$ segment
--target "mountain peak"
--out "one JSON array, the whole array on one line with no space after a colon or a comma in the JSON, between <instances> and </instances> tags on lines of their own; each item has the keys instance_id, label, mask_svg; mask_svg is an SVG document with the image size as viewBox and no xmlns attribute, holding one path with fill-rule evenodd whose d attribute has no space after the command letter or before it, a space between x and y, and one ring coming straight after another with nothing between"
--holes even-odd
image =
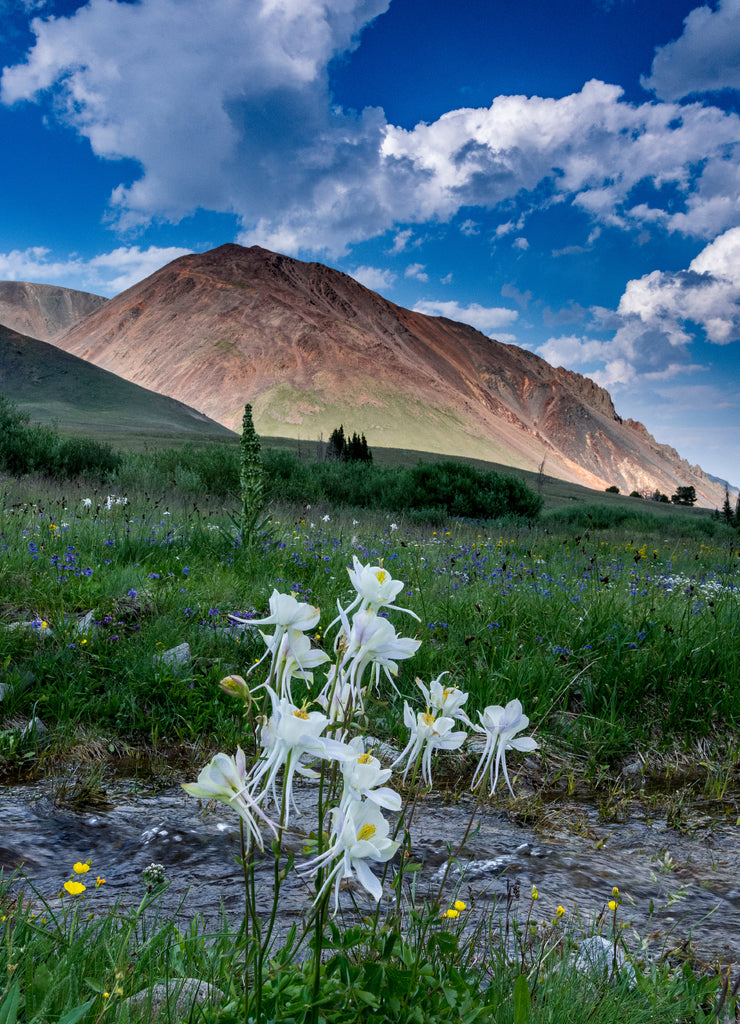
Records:
<instances>
[{"instance_id":1,"label":"mountain peak","mask_svg":"<svg viewBox=\"0 0 740 1024\"><path fill-rule=\"evenodd\" d=\"M314 440L340 424L365 434L372 447L402 447L448 455L460 454L536 471L544 461L546 473L599 489L615 484L622 490L673 492L678 485L692 484L705 505L718 506L718 486L618 416L609 393L584 376L549 364L531 352L492 340L468 325L404 309L374 293L349 276L319 263L305 263L264 248L227 243L207 252L183 256L101 307L54 341L63 348L153 390L163 392L197 408L232 429L239 430L245 402L251 402L257 428L263 434Z\"/></svg>"}]
</instances>

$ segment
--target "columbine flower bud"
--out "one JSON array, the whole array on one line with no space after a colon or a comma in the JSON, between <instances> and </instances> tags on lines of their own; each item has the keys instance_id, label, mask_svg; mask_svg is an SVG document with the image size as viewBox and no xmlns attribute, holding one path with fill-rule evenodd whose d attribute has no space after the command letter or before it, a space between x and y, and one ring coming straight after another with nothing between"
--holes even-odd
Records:
<instances>
[{"instance_id":1,"label":"columbine flower bud","mask_svg":"<svg viewBox=\"0 0 740 1024\"><path fill-rule=\"evenodd\" d=\"M223 678L218 685L227 695L242 699L246 705L251 699L251 695L249 687L244 678L239 675L230 675Z\"/></svg>"}]
</instances>

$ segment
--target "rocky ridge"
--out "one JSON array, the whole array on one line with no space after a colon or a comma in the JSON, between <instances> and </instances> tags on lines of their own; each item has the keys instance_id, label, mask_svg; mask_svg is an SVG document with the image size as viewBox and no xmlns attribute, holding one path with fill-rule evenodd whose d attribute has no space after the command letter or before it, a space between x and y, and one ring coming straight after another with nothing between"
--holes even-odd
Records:
<instances>
[{"instance_id":1,"label":"rocky ridge","mask_svg":"<svg viewBox=\"0 0 740 1024\"><path fill-rule=\"evenodd\" d=\"M103 305L54 338L54 344L130 380L193 406L232 429L239 429L244 403L252 402L257 429L264 434L314 440L340 424L366 434L369 444L475 457L535 471L541 466L550 475L599 489L615 484L624 492L660 490L670 495L678 486L694 485L701 504L714 508L722 503L721 488L698 468L689 466L670 446L659 444L641 425L621 420L607 391L579 373L553 367L531 352L495 341L467 325L402 308L366 288L347 275L318 263L306 263L260 248L226 244L203 254L183 256Z\"/></svg>"}]
</instances>

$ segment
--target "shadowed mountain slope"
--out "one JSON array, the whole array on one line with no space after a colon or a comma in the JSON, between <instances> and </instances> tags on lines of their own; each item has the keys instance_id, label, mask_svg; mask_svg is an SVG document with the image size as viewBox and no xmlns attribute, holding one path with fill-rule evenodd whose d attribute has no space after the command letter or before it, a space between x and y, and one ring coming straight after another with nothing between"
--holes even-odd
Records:
<instances>
[{"instance_id":1,"label":"shadowed mountain slope","mask_svg":"<svg viewBox=\"0 0 740 1024\"><path fill-rule=\"evenodd\" d=\"M656 442L639 422L621 420L607 391L577 373L554 368L533 353L491 339L467 325L410 311L391 303L344 274L318 263L305 263L263 249L227 244L206 253L181 257L108 302L53 340L63 349L140 384L193 405L232 429L239 429L245 400L253 403L256 427L262 434L314 439L342 423L346 430L366 433L369 444L469 456L536 471L542 462L547 474L599 489L615 484L623 490L674 492L678 485L694 485L702 505L721 505L720 488L668 446Z\"/></svg>"},{"instance_id":2,"label":"shadowed mountain slope","mask_svg":"<svg viewBox=\"0 0 740 1024\"><path fill-rule=\"evenodd\" d=\"M9 398L34 421L58 424L64 433L86 434L111 441L141 432L151 435L178 436L193 440L225 439L233 435L224 427L178 401L143 388L45 342L24 336L0 324L0 393Z\"/></svg>"},{"instance_id":3,"label":"shadowed mountain slope","mask_svg":"<svg viewBox=\"0 0 740 1024\"><path fill-rule=\"evenodd\" d=\"M57 286L11 281L0 282L0 323L22 334L48 342L53 336L68 329L74 324L104 304L107 300L100 296Z\"/></svg>"}]
</instances>

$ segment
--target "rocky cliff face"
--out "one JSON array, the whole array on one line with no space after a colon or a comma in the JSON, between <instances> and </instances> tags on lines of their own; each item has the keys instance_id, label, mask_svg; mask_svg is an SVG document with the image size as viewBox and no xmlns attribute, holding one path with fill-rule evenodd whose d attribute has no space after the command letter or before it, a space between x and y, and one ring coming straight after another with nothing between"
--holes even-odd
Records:
<instances>
[{"instance_id":1,"label":"rocky cliff face","mask_svg":"<svg viewBox=\"0 0 740 1024\"><path fill-rule=\"evenodd\" d=\"M0 283L0 323L21 334L48 342L57 334L66 330L108 301L94 294L48 285L10 281Z\"/></svg>"},{"instance_id":2,"label":"rocky cliff face","mask_svg":"<svg viewBox=\"0 0 740 1024\"><path fill-rule=\"evenodd\" d=\"M225 245L204 254L182 257L100 307L53 340L62 348L137 383L190 404L225 425L238 431L245 401L253 404L257 429L265 434L314 439L340 425L365 433L371 446L390 446L476 457L536 471L544 459L546 473L599 489L615 484L623 491L659 489L671 495L678 485L694 485L701 503L716 508L722 500L720 487L638 426L617 416L609 393L578 373L554 368L531 352L495 341L466 325L410 311L391 303L344 274L317 263L304 263L255 247Z\"/></svg>"}]
</instances>

